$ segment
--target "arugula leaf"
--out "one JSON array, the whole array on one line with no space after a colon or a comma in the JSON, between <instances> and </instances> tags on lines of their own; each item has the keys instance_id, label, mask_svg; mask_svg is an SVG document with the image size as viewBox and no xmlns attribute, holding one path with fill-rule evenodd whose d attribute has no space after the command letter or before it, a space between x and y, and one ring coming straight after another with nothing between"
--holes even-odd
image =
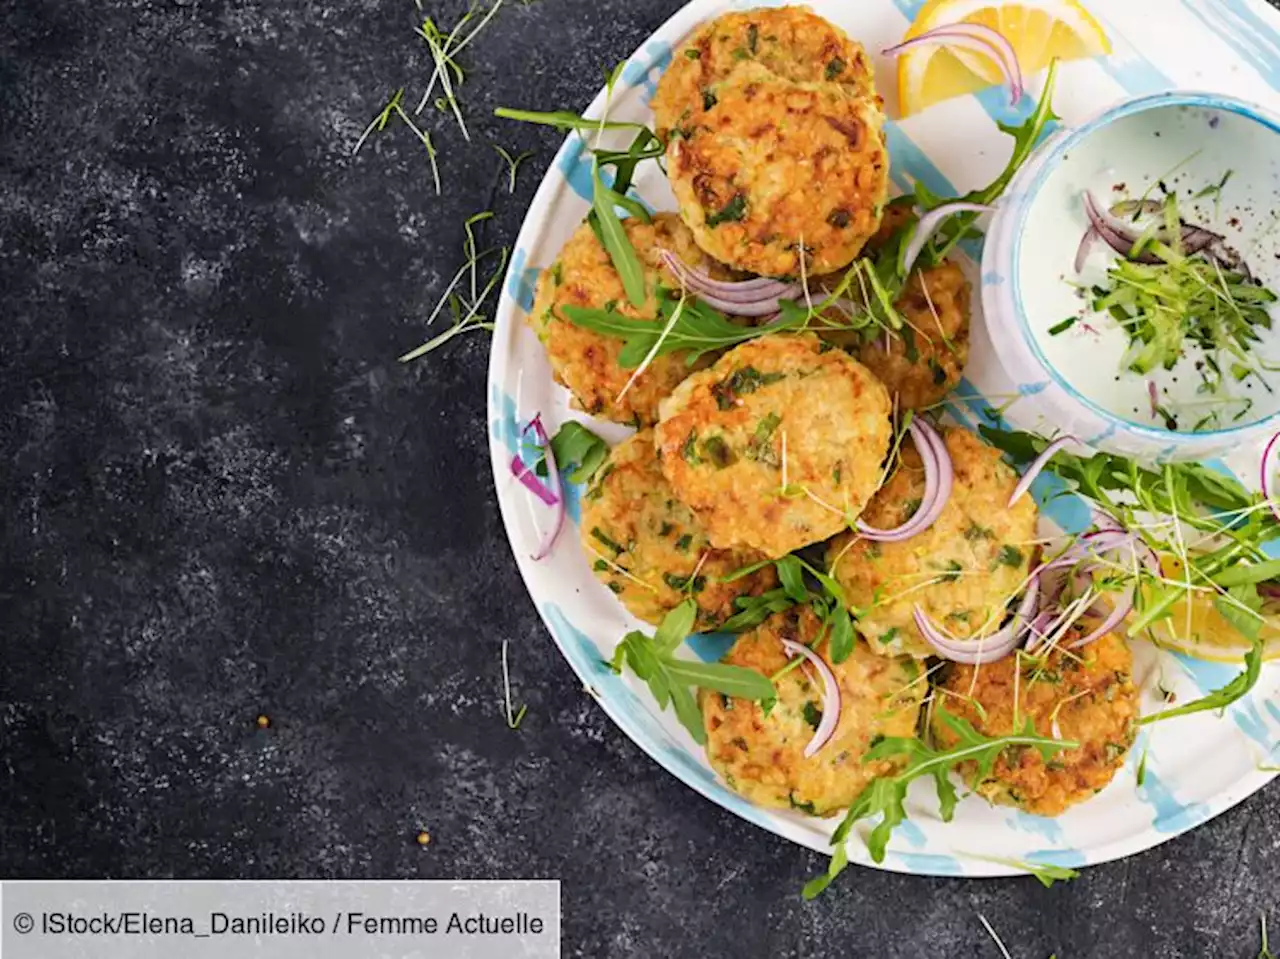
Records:
<instances>
[{"instance_id":1,"label":"arugula leaf","mask_svg":"<svg viewBox=\"0 0 1280 959\"><path fill-rule=\"evenodd\" d=\"M1256 685L1260 676L1264 650L1264 642L1257 620L1253 620L1253 635L1249 637L1251 645L1250 650L1244 656L1245 669L1225 685L1192 702L1151 715L1141 717L1138 721L1139 726L1199 712L1223 709L1248 695ZM1243 615L1232 607L1233 614L1243 620ZM1224 603L1218 610L1223 612L1227 607ZM1233 624L1239 626L1239 621L1232 619Z\"/></svg>"},{"instance_id":2,"label":"arugula leaf","mask_svg":"<svg viewBox=\"0 0 1280 959\"><path fill-rule=\"evenodd\" d=\"M777 588L756 596L738 597L735 602L738 612L721 624L720 629L725 632L737 633L751 629L759 625L772 615L790 608L796 605L783 588Z\"/></svg>"},{"instance_id":3,"label":"arugula leaf","mask_svg":"<svg viewBox=\"0 0 1280 959\"><path fill-rule=\"evenodd\" d=\"M699 745L706 744L706 734L701 711L691 687L709 689L734 698L764 700L777 695L769 678L753 670L724 663L706 663L677 659L674 654L690 633L696 618L697 606L690 597L668 613L652 638L637 630L626 634L618 645L610 664L615 673L621 673L625 664L629 665L636 676L647 684L660 710L671 704L677 718Z\"/></svg>"},{"instance_id":4,"label":"arugula leaf","mask_svg":"<svg viewBox=\"0 0 1280 959\"><path fill-rule=\"evenodd\" d=\"M599 161L595 160L592 165L592 177L593 191L592 206L599 225L601 242L609 254L614 267L621 280L628 299L635 308L643 307L646 300L646 287L644 271L637 254L630 242L615 209L615 205L626 205L627 199L605 185L601 179Z\"/></svg>"},{"instance_id":5,"label":"arugula leaf","mask_svg":"<svg viewBox=\"0 0 1280 959\"><path fill-rule=\"evenodd\" d=\"M719 312L697 299L686 298L681 309L679 299L671 299L671 292L659 287L659 320L632 319L613 311L572 306L562 307L564 317L574 324L593 331L626 340L618 362L625 368L636 368L657 345L655 357L683 350L689 352L687 363L692 364L705 353L723 349L768 333L794 328L801 323L782 319L763 328L741 327L730 322ZM677 309L680 314L670 323Z\"/></svg>"},{"instance_id":6,"label":"arugula leaf","mask_svg":"<svg viewBox=\"0 0 1280 959\"><path fill-rule=\"evenodd\" d=\"M1061 119L1053 112L1052 105L1058 64L1056 58L1050 64L1041 96L1034 111L1023 123L1017 126L998 123L999 130L1014 139L1012 152L1003 171L986 187L972 191L957 199L961 201L988 205L998 199L1034 150L1048 125ZM964 238L974 232L973 226L979 214L967 212L949 218L937 232L922 255L923 261L933 266L940 263ZM953 200L935 195L917 183L915 189L917 205L926 212Z\"/></svg>"},{"instance_id":7,"label":"arugula leaf","mask_svg":"<svg viewBox=\"0 0 1280 959\"><path fill-rule=\"evenodd\" d=\"M857 821L880 814L884 817L868 836L868 847L874 861L882 863L893 829L906 819L905 802L908 786L917 778L928 775L938 784L940 805L945 816L954 811L955 789L945 777L960 763L976 762L981 776L987 776L999 755L1010 746L1034 747L1045 760L1065 749L1078 748L1078 742L1042 737L1037 734L1029 716L1020 730L1010 735L988 737L976 730L971 723L939 706L936 715L959 739L951 749L937 750L917 738L891 737L874 744L863 757L864 762L896 758L905 760L899 773L875 779L856 797L830 839L839 854ZM847 857L837 854L833 858L826 875L810 882L805 888L805 898L812 898L823 890L847 865Z\"/></svg>"},{"instance_id":8,"label":"arugula leaf","mask_svg":"<svg viewBox=\"0 0 1280 959\"><path fill-rule=\"evenodd\" d=\"M831 629L829 645L829 654L833 664L839 664L845 661L853 651L855 640L855 636L851 617L847 608L841 602L837 602L832 610L830 621Z\"/></svg>"},{"instance_id":9,"label":"arugula leaf","mask_svg":"<svg viewBox=\"0 0 1280 959\"><path fill-rule=\"evenodd\" d=\"M570 420L564 423L551 440L552 451L557 465L562 471L574 467L567 475L573 483L587 483L606 460L610 452L608 444L589 429L578 422Z\"/></svg>"},{"instance_id":10,"label":"arugula leaf","mask_svg":"<svg viewBox=\"0 0 1280 959\"><path fill-rule=\"evenodd\" d=\"M808 598L809 592L804 580L804 572L799 559L791 555L787 555L776 561L775 565L781 583L787 595L796 603L804 603Z\"/></svg>"},{"instance_id":11,"label":"arugula leaf","mask_svg":"<svg viewBox=\"0 0 1280 959\"><path fill-rule=\"evenodd\" d=\"M681 645L694 629L698 608L692 597L688 597L666 614L655 634L654 642L661 653L671 653Z\"/></svg>"},{"instance_id":12,"label":"arugula leaf","mask_svg":"<svg viewBox=\"0 0 1280 959\"><path fill-rule=\"evenodd\" d=\"M1280 537L1280 522L1266 510L1252 509L1263 502L1263 498L1250 493L1236 480L1197 462L1169 463L1163 472L1151 471L1124 457L1097 451L1087 459L1060 449L1045 467L1060 477L1077 485L1083 494L1111 510L1119 512L1124 508L1111 494L1138 495L1140 506L1154 513L1168 515L1176 513L1183 523L1208 532L1224 532L1221 521L1202 516L1197 504L1217 513L1249 514L1238 528L1251 532L1250 523L1260 526L1258 541ZM1049 440L1031 433L1006 430L980 425L978 430L986 440L1021 463L1030 462L1049 444Z\"/></svg>"},{"instance_id":13,"label":"arugula leaf","mask_svg":"<svg viewBox=\"0 0 1280 959\"><path fill-rule=\"evenodd\" d=\"M1051 888L1056 882L1065 882L1077 878L1080 874L1078 870L1068 867L1017 859L995 857L965 853L970 858L981 860L1022 870L1032 875L1047 888Z\"/></svg>"},{"instance_id":14,"label":"arugula leaf","mask_svg":"<svg viewBox=\"0 0 1280 959\"><path fill-rule=\"evenodd\" d=\"M768 677L751 669L722 663L706 663L670 658L665 663L668 674L674 679L691 685L721 693L735 698L760 700L775 696L775 689Z\"/></svg>"}]
</instances>

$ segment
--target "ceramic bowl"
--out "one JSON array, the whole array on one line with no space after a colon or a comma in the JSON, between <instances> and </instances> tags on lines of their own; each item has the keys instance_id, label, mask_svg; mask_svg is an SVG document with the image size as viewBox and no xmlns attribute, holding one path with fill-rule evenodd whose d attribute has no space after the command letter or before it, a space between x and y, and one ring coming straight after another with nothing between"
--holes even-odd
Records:
<instances>
[{"instance_id":1,"label":"ceramic bowl","mask_svg":"<svg viewBox=\"0 0 1280 959\"><path fill-rule=\"evenodd\" d=\"M1005 414L1015 426L1043 433L1067 432L1090 446L1150 462L1205 459L1259 443L1280 427L1280 374L1230 383L1230 401L1200 393L1202 356L1192 349L1174 368L1143 375L1120 370L1128 339L1114 320L1089 312L1084 291L1103 279L1114 254L1098 241L1078 275L1074 268L1075 254L1088 224L1081 198L1088 189L1107 207L1121 198L1163 197L1162 190L1176 191L1182 216L1224 234L1262 283L1276 290L1280 268L1280 118L1259 106L1218 94L1174 91L1127 100L1074 128L1059 130L1046 140L1018 173L994 217L983 252L982 300L985 320L1001 365L1018 385L1021 397ZM1280 362L1279 322L1253 347L1254 358ZM1171 429L1156 405L1176 416L1177 429ZM1075 324L1056 334L1049 331L1074 315ZM1149 383L1155 383L1157 403L1153 403Z\"/></svg>"}]
</instances>

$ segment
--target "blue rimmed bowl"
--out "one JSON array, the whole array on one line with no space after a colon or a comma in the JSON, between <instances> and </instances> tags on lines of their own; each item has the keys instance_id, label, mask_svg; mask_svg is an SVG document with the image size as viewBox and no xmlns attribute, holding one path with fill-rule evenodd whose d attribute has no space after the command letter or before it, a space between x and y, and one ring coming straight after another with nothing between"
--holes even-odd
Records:
<instances>
[{"instance_id":1,"label":"blue rimmed bowl","mask_svg":"<svg viewBox=\"0 0 1280 959\"><path fill-rule=\"evenodd\" d=\"M1045 141L1016 176L993 220L983 252L982 302L986 325L1002 367L1019 386L1020 397L1005 413L1014 425L1044 433L1067 431L1094 447L1152 462L1207 459L1256 444L1280 427L1280 374L1248 377L1211 396L1202 390L1204 355L1191 349L1174 368L1141 375L1120 369L1129 339L1113 319L1089 311L1087 290L1103 279L1114 254L1098 241L1078 274L1073 265L1088 224L1081 197L1089 189L1104 204L1175 190L1183 217L1224 234L1229 245L1243 254L1259 281L1276 290L1280 272L1280 117L1257 105L1219 94L1177 91L1129 99L1071 129L1062 129ZM1279 321L1253 348L1255 358L1280 363ZM1173 414L1178 429L1170 429L1165 413ZM1076 318L1069 328L1055 332L1069 318Z\"/></svg>"}]
</instances>

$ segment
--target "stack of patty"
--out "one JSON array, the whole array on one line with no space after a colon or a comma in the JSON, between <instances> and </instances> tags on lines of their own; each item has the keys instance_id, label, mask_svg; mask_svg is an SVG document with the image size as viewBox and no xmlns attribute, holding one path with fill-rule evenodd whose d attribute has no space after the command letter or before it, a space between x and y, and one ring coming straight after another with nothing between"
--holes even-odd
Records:
<instances>
[{"instance_id":1,"label":"stack of patty","mask_svg":"<svg viewBox=\"0 0 1280 959\"><path fill-rule=\"evenodd\" d=\"M692 363L680 352L657 356L639 377L619 362L622 341L571 323L563 307L589 307L649 321L658 319L657 286L680 287L661 256L665 252L721 281L755 275L804 279L814 289L834 286L856 257L879 246L913 214L909 205L885 205L888 164L870 61L860 45L804 7L731 12L699 28L677 49L652 102L680 215L658 213L649 224L627 217L623 227L645 270L648 299L638 310L629 303L608 253L585 222L541 277L530 322L576 406L595 416L640 427L636 434L615 447L584 495L580 538L594 573L634 615L655 625L688 596L696 601L698 630L714 630L738 609L737 601L778 587L773 560L824 542L828 569L859 616L860 641L847 661L828 664L841 689L842 713L830 743L810 757L803 752L821 717L821 687L805 669L789 672L771 709L707 693L702 698L710 761L731 786L758 803L826 814L847 804L871 778L893 772L894 762L862 763L870 742L915 731L928 685L920 661L932 653L912 619L916 604L956 637L984 636L998 626L1033 563L1037 513L1029 496L1007 508L1017 477L993 448L968 431L945 431L956 480L948 504L928 532L901 542L873 543L850 531L860 516L876 527L895 527L918 509L925 478L914 449L891 454L893 410L930 408L958 384L969 352L969 286L959 267L949 262L914 271L895 304L906 328L891 335L850 329L766 335ZM1031 755L974 785L987 797L1051 815L1094 792L1120 765L1129 740L1120 733L1134 694L1110 659L1095 670L1092 653L1062 658L1080 677L1053 687L1058 665L1008 683L1012 659L975 687L972 673L951 667L932 695L976 705L969 718L988 735L1008 732L995 717L1059 709L1088 747L1072 765L1048 766ZM739 638L726 660L772 675L787 662L781 639L807 644L826 657L823 625L806 606L779 611Z\"/></svg>"},{"instance_id":2,"label":"stack of patty","mask_svg":"<svg viewBox=\"0 0 1280 959\"><path fill-rule=\"evenodd\" d=\"M705 25L682 44L661 80L652 103L658 135L666 140L669 176L684 219L699 246L712 257L736 269L767 276L817 275L846 268L877 230L886 198L889 164L883 133L883 115L865 50L836 27L801 6L727 14Z\"/></svg>"}]
</instances>

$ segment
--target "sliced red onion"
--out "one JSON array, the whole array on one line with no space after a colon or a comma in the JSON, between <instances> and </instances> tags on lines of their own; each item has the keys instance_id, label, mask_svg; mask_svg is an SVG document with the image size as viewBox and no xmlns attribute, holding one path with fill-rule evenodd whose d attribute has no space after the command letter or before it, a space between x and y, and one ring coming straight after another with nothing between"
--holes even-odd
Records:
<instances>
[{"instance_id":1,"label":"sliced red onion","mask_svg":"<svg viewBox=\"0 0 1280 959\"><path fill-rule=\"evenodd\" d=\"M1093 596L1086 595L1075 598L1065 606L1052 613L1048 621L1041 624L1036 634L1029 638L1026 649L1030 654L1043 646L1056 646L1061 636L1092 606Z\"/></svg>"},{"instance_id":2,"label":"sliced red onion","mask_svg":"<svg viewBox=\"0 0 1280 959\"><path fill-rule=\"evenodd\" d=\"M1150 411L1153 418L1158 415L1158 391L1156 383L1152 380L1147 380L1147 390L1149 399Z\"/></svg>"},{"instance_id":3,"label":"sliced red onion","mask_svg":"<svg viewBox=\"0 0 1280 959\"><path fill-rule=\"evenodd\" d=\"M904 252L901 274L907 275L927 243L948 218L961 212L991 212L994 208L988 205L958 201L941 205L924 214L915 225L911 238Z\"/></svg>"},{"instance_id":4,"label":"sliced red onion","mask_svg":"<svg viewBox=\"0 0 1280 959\"><path fill-rule=\"evenodd\" d=\"M1280 506L1271 495L1272 475L1271 463L1277 444L1280 440L1280 433L1273 435L1266 445L1262 458L1260 470L1260 488L1263 495L1275 517L1280 521Z\"/></svg>"},{"instance_id":5,"label":"sliced red onion","mask_svg":"<svg viewBox=\"0 0 1280 959\"><path fill-rule=\"evenodd\" d=\"M1094 244L1100 237L1091 224L1084 234L1077 249L1073 265L1075 273L1079 274L1083 271L1088 255Z\"/></svg>"},{"instance_id":6,"label":"sliced red onion","mask_svg":"<svg viewBox=\"0 0 1280 959\"><path fill-rule=\"evenodd\" d=\"M899 542L910 538L928 529L940 516L950 497L954 479L953 465L943 439L927 421L921 418L913 418L907 429L923 462L925 473L925 490L921 499L921 505L914 515L900 526L891 530L883 530L872 527L859 520L855 526L862 537L872 541L883 542Z\"/></svg>"},{"instance_id":7,"label":"sliced red onion","mask_svg":"<svg viewBox=\"0 0 1280 959\"><path fill-rule=\"evenodd\" d=\"M541 420L541 415L537 413L522 431L521 436L526 435L530 430L534 431L537 441L541 447L547 468L550 492L555 498L553 505L555 509L554 522L542 536L532 556L535 561L545 558L550 552L564 524L567 511L559 474L550 440Z\"/></svg>"},{"instance_id":8,"label":"sliced red onion","mask_svg":"<svg viewBox=\"0 0 1280 959\"><path fill-rule=\"evenodd\" d=\"M1051 442L1041 454L1033 461L1015 487L1007 505L1011 507L1030 487L1039 474L1056 453L1069 443L1078 441L1074 436L1066 435Z\"/></svg>"},{"instance_id":9,"label":"sliced red onion","mask_svg":"<svg viewBox=\"0 0 1280 959\"><path fill-rule=\"evenodd\" d=\"M1135 590L1132 585L1123 591L1115 602L1110 613L1099 626L1085 636L1071 643L1069 649L1079 649L1103 637L1119 625L1133 608Z\"/></svg>"},{"instance_id":10,"label":"sliced red onion","mask_svg":"<svg viewBox=\"0 0 1280 959\"><path fill-rule=\"evenodd\" d=\"M1039 591L1038 579L1032 576L1021 601L1011 620L997 631L988 635L961 640L950 636L934 624L920 605L915 606L913 616L917 628L922 636L942 658L967 665L984 665L1002 659L1016 648L1034 620Z\"/></svg>"},{"instance_id":11,"label":"sliced red onion","mask_svg":"<svg viewBox=\"0 0 1280 959\"><path fill-rule=\"evenodd\" d=\"M789 656L801 656L811 664L821 677L823 682L822 705L822 718L812 738L803 751L804 758L811 758L830 740L838 724L841 708L841 696L839 686L831 669L822 657L803 644L790 640L783 639L782 644Z\"/></svg>"},{"instance_id":12,"label":"sliced red onion","mask_svg":"<svg viewBox=\"0 0 1280 959\"><path fill-rule=\"evenodd\" d=\"M532 468L525 464L518 454L514 454L509 465L510 470L515 479L532 492L548 506L555 506L559 499L543 484Z\"/></svg>"},{"instance_id":13,"label":"sliced red onion","mask_svg":"<svg viewBox=\"0 0 1280 959\"><path fill-rule=\"evenodd\" d=\"M995 61L1010 88L1012 105L1018 103L1024 92L1021 68L1014 48L1010 41L998 31L985 25L959 22L934 28L916 37L881 51L888 56L895 56L920 46L941 45L957 46L985 54Z\"/></svg>"},{"instance_id":14,"label":"sliced red onion","mask_svg":"<svg viewBox=\"0 0 1280 959\"><path fill-rule=\"evenodd\" d=\"M794 299L803 292L801 285L767 278L758 278L739 282L714 280L704 271L687 265L671 252L664 249L660 254L664 263L685 288L714 308L734 315L746 317L761 317L777 312L781 301Z\"/></svg>"},{"instance_id":15,"label":"sliced red onion","mask_svg":"<svg viewBox=\"0 0 1280 959\"><path fill-rule=\"evenodd\" d=\"M1144 251L1134 258L1129 255L1140 234L1115 218L1101 206L1090 191L1086 191L1083 196L1084 209L1093 230L1116 252L1139 263L1154 264L1161 262L1152 252Z\"/></svg>"},{"instance_id":16,"label":"sliced red onion","mask_svg":"<svg viewBox=\"0 0 1280 959\"><path fill-rule=\"evenodd\" d=\"M1162 212L1164 206L1156 201L1124 201L1105 210L1091 192L1086 191L1083 198L1085 211L1090 223L1077 254L1075 267L1077 273L1081 271L1091 234L1102 237L1115 252L1135 262L1147 264L1158 264L1164 261L1151 251L1144 251L1135 257L1129 255L1142 234L1130 221L1117 218L1139 213L1154 214ZM1189 256L1205 253L1225 267L1234 270L1243 266L1241 259L1226 248L1225 237L1203 227L1182 221L1180 238L1183 253ZM1163 231L1156 236L1167 242L1167 232Z\"/></svg>"}]
</instances>

